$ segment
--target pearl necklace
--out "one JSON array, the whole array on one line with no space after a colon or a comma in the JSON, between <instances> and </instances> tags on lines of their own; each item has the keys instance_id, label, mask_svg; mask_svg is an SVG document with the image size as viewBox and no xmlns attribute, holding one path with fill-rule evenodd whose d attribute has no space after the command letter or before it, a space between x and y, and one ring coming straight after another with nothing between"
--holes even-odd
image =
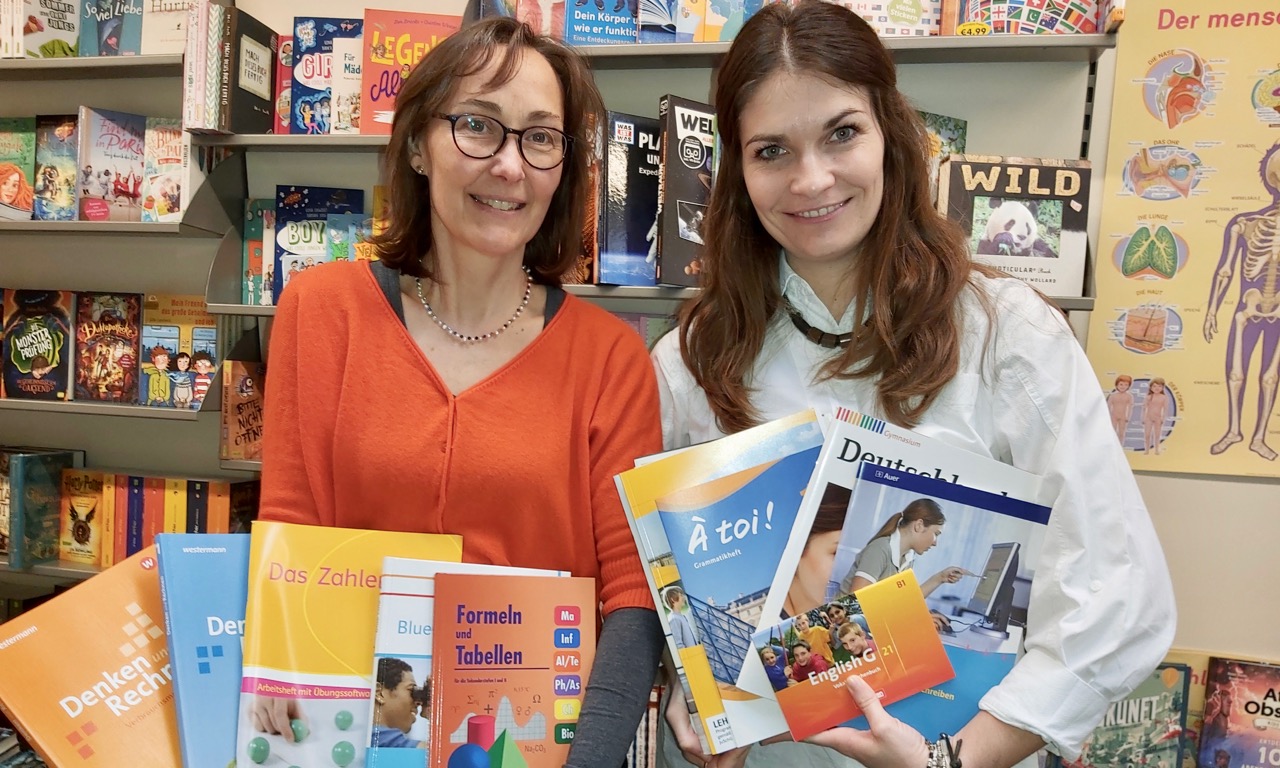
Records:
<instances>
[{"instance_id":1,"label":"pearl necklace","mask_svg":"<svg viewBox=\"0 0 1280 768\"><path fill-rule=\"evenodd\" d=\"M528 266L521 266L526 274L526 284L523 299L511 317L499 328L490 332L475 336L463 334L455 330L438 317L428 302L423 289L421 278L415 278L418 298L429 317L444 331L458 341L465 344L473 344L483 342L498 336L511 326L520 316L529 302L533 282Z\"/></svg>"}]
</instances>

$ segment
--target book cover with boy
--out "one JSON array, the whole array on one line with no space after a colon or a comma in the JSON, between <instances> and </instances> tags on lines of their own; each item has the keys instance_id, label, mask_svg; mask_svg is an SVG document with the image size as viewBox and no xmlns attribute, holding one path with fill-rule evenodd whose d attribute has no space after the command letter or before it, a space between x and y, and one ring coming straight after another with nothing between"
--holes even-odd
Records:
<instances>
[{"instance_id":1,"label":"book cover with boy","mask_svg":"<svg viewBox=\"0 0 1280 768\"><path fill-rule=\"evenodd\" d=\"M197 398L197 378L203 368L217 369L218 336L216 320L208 312L205 297L201 295L146 294L143 301L139 401L143 405L184 409L199 409L203 401Z\"/></svg>"},{"instance_id":2,"label":"book cover with boy","mask_svg":"<svg viewBox=\"0 0 1280 768\"><path fill-rule=\"evenodd\" d=\"M79 146L78 115L40 115L36 120L34 196L33 219L47 221L74 221L78 214L78 158Z\"/></svg>"},{"instance_id":3,"label":"book cover with boy","mask_svg":"<svg viewBox=\"0 0 1280 768\"><path fill-rule=\"evenodd\" d=\"M3 341L2 345L4 388L5 397L18 399L71 400L74 389L72 370L75 343L73 325L75 294L71 292L21 289L3 290Z\"/></svg>"},{"instance_id":4,"label":"book cover with boy","mask_svg":"<svg viewBox=\"0 0 1280 768\"><path fill-rule=\"evenodd\" d=\"M355 213L364 211L364 190L326 187L311 187L279 184L276 188L275 208L274 269L272 294L276 303L292 276L316 265L328 261L327 219L330 214Z\"/></svg>"},{"instance_id":5,"label":"book cover with boy","mask_svg":"<svg viewBox=\"0 0 1280 768\"><path fill-rule=\"evenodd\" d=\"M753 635L753 652L749 659L765 662L770 652L785 659L785 679L771 681L792 737L798 741L844 723L867 729L866 722L850 722L863 716L845 687L849 677L860 676L875 690L882 704L887 706L951 679L955 675L931 618L914 571L909 569L856 591L855 599L861 613L842 624L835 638L849 656L829 664L807 640L793 636L796 618L762 628Z\"/></svg>"},{"instance_id":6,"label":"book cover with boy","mask_svg":"<svg viewBox=\"0 0 1280 768\"><path fill-rule=\"evenodd\" d=\"M142 295L104 292L81 292L76 295L75 346L75 396L77 400L92 400L134 405L138 398Z\"/></svg>"},{"instance_id":7,"label":"book cover with boy","mask_svg":"<svg viewBox=\"0 0 1280 768\"><path fill-rule=\"evenodd\" d=\"M467 563L452 563L387 556L383 563L372 669L373 683L365 757L365 768L397 768L408 765L422 766L429 758L429 722L431 693L435 576L441 573L542 576L568 576L569 572ZM418 704L424 708L420 715L415 713Z\"/></svg>"},{"instance_id":8,"label":"book cover with boy","mask_svg":"<svg viewBox=\"0 0 1280 768\"><path fill-rule=\"evenodd\" d=\"M172 678L154 549L148 548L0 626L0 708L49 764L99 768L144 764L150 768L182 768Z\"/></svg>"},{"instance_id":9,"label":"book cover with boy","mask_svg":"<svg viewBox=\"0 0 1280 768\"><path fill-rule=\"evenodd\" d=\"M430 768L469 765L526 766L530 768L561 768L573 741L596 646L597 596L594 578L440 573L436 576L432 656Z\"/></svg>"},{"instance_id":10,"label":"book cover with boy","mask_svg":"<svg viewBox=\"0 0 1280 768\"><path fill-rule=\"evenodd\" d=\"M1221 656L1210 658L1206 679L1203 724L1201 731L1198 764L1204 768L1265 768L1275 764L1280 741L1280 665L1257 662Z\"/></svg>"},{"instance_id":11,"label":"book cover with boy","mask_svg":"<svg viewBox=\"0 0 1280 768\"><path fill-rule=\"evenodd\" d=\"M249 536L245 534L160 534L155 544L159 565L159 579L176 700L178 735L184 765L188 768L222 768L235 762L237 718L240 694L242 647L248 583ZM209 590L210 583L217 583L218 589Z\"/></svg>"},{"instance_id":12,"label":"book cover with boy","mask_svg":"<svg viewBox=\"0 0 1280 768\"><path fill-rule=\"evenodd\" d=\"M368 704L373 684L371 669L383 557L392 556L460 562L462 537L291 524L260 520L252 524L241 693L237 727L237 761L246 762L267 756L283 765L321 766L330 764L339 755L348 766L364 756L363 742L368 728ZM279 734L262 732L255 712L261 699L277 699L291 714L295 739L292 743Z\"/></svg>"}]
</instances>

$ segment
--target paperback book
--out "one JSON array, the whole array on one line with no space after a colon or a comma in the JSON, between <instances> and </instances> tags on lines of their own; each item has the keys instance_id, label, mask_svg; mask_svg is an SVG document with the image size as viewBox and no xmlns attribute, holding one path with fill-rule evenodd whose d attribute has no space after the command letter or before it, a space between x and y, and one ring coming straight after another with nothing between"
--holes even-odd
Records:
<instances>
[{"instance_id":1,"label":"paperback book","mask_svg":"<svg viewBox=\"0 0 1280 768\"><path fill-rule=\"evenodd\" d=\"M852 724L866 730L866 721L854 722L863 715L846 689L849 678L856 676L866 680L884 706L929 689L955 676L930 614L914 572L909 570L859 589L854 596L861 611L833 631L848 657L830 663L797 632L798 617L762 628L753 635L753 661L783 667L783 675L769 677L792 737L798 741L838 725Z\"/></svg>"},{"instance_id":2,"label":"paperback book","mask_svg":"<svg viewBox=\"0 0 1280 768\"><path fill-rule=\"evenodd\" d=\"M284 765L325 766L340 756L342 765L359 765L364 753L362 743L369 731L369 702L373 685L371 672L383 557L392 556L460 562L462 537L289 524L262 520L254 523L251 535L242 681L237 724L237 760L261 762L268 756ZM260 699L274 699L291 712L294 741L261 730L253 713Z\"/></svg>"},{"instance_id":3,"label":"paperback book","mask_svg":"<svg viewBox=\"0 0 1280 768\"><path fill-rule=\"evenodd\" d=\"M179 743L185 768L222 768L235 763L237 718L240 694L242 646L248 582L249 535L245 534L162 534L156 538L159 579L175 695Z\"/></svg>"},{"instance_id":4,"label":"paperback book","mask_svg":"<svg viewBox=\"0 0 1280 768\"><path fill-rule=\"evenodd\" d=\"M47 221L66 221L75 220L78 214L78 199L77 188L79 135L77 115L39 116L36 121L34 196L33 219Z\"/></svg>"},{"instance_id":5,"label":"paperback book","mask_svg":"<svg viewBox=\"0 0 1280 768\"><path fill-rule=\"evenodd\" d=\"M1209 663L1205 691L1204 717L1199 750L1199 765L1208 768L1266 768L1279 762L1272 757L1280 757L1280 695L1280 665L1214 656Z\"/></svg>"},{"instance_id":6,"label":"paperback book","mask_svg":"<svg viewBox=\"0 0 1280 768\"><path fill-rule=\"evenodd\" d=\"M140 51L144 55L180 54L184 52L186 41L185 25L188 18L190 0L143 0L143 8Z\"/></svg>"},{"instance_id":7,"label":"paperback book","mask_svg":"<svg viewBox=\"0 0 1280 768\"><path fill-rule=\"evenodd\" d=\"M232 360L223 360L222 374L223 378L221 418L220 460L261 461L264 417L264 392L266 368L262 362Z\"/></svg>"},{"instance_id":8,"label":"paperback book","mask_svg":"<svg viewBox=\"0 0 1280 768\"><path fill-rule=\"evenodd\" d=\"M456 768L460 765L521 766L532 768L561 768L573 741L596 646L596 583L591 578L439 573L435 580L435 625L433 630L432 711L430 768Z\"/></svg>"},{"instance_id":9,"label":"paperback book","mask_svg":"<svg viewBox=\"0 0 1280 768\"><path fill-rule=\"evenodd\" d=\"M140 55L141 51L144 0L80 0L79 57L102 56Z\"/></svg>"},{"instance_id":10,"label":"paperback book","mask_svg":"<svg viewBox=\"0 0 1280 768\"><path fill-rule=\"evenodd\" d=\"M58 556L60 560L92 566L108 566L113 563L102 560L109 540L113 542L115 511L114 476L99 470L68 468L62 472L62 511L59 523Z\"/></svg>"},{"instance_id":11,"label":"paperback book","mask_svg":"<svg viewBox=\"0 0 1280 768\"><path fill-rule=\"evenodd\" d=\"M523 575L527 577L568 576L568 572L465 563L452 563L387 556L383 561L372 669L373 691L370 700L369 728L365 744L365 768L399 768L403 766L422 766L429 760L430 746L429 722L432 682L433 631L435 620L435 578L439 573ZM421 715L414 713L419 704L423 707Z\"/></svg>"},{"instance_id":12,"label":"paperback book","mask_svg":"<svg viewBox=\"0 0 1280 768\"><path fill-rule=\"evenodd\" d=\"M31 58L73 58L79 56L80 1L65 0L54 2L35 0L22 0L21 31L26 57Z\"/></svg>"},{"instance_id":13,"label":"paperback book","mask_svg":"<svg viewBox=\"0 0 1280 768\"><path fill-rule=\"evenodd\" d=\"M1087 235L1091 165L1089 161L973 155L953 155L941 162L938 185L938 210L959 224L968 237L970 252L974 260L998 268L1025 281L1050 297L1077 297L1082 295L1088 244Z\"/></svg>"},{"instance_id":14,"label":"paperback book","mask_svg":"<svg viewBox=\"0 0 1280 768\"><path fill-rule=\"evenodd\" d=\"M205 297L198 295L147 294L144 300L142 320L140 403L151 406L198 410L211 382L203 382L201 396L197 397L197 379L201 376L210 376L217 370L218 334L216 321L208 312Z\"/></svg>"},{"instance_id":15,"label":"paperback book","mask_svg":"<svg viewBox=\"0 0 1280 768\"><path fill-rule=\"evenodd\" d=\"M31 117L0 118L0 219L17 220L31 220L33 216L35 155L35 141L36 119Z\"/></svg>"},{"instance_id":16,"label":"paperback book","mask_svg":"<svg viewBox=\"0 0 1280 768\"><path fill-rule=\"evenodd\" d=\"M0 626L0 708L50 765L73 765L85 768L115 768L126 764L159 768L182 768L172 678L154 548L149 548Z\"/></svg>"},{"instance_id":17,"label":"paperback book","mask_svg":"<svg viewBox=\"0 0 1280 768\"><path fill-rule=\"evenodd\" d=\"M359 18L336 18L298 17L293 21L293 68L291 88L291 134L328 134L332 132L332 101L334 40L340 38L361 38L363 21Z\"/></svg>"},{"instance_id":18,"label":"paperback book","mask_svg":"<svg viewBox=\"0 0 1280 768\"><path fill-rule=\"evenodd\" d=\"M75 310L75 294L68 291L12 289L3 291L3 372L5 397L18 399L71 400L73 395L72 363L75 345L72 320Z\"/></svg>"},{"instance_id":19,"label":"paperback book","mask_svg":"<svg viewBox=\"0 0 1280 768\"><path fill-rule=\"evenodd\" d=\"M268 306L273 305L272 292L275 222L275 198L254 198L245 201L245 214L243 252L244 281L242 285L242 303L249 305Z\"/></svg>"},{"instance_id":20,"label":"paperback book","mask_svg":"<svg viewBox=\"0 0 1280 768\"><path fill-rule=\"evenodd\" d=\"M160 222L181 221L184 208L184 194L191 194L194 190L183 188L184 172L189 157L184 142L185 136L179 119L146 117L145 132L144 165L141 211L141 220L145 222Z\"/></svg>"},{"instance_id":21,"label":"paperback book","mask_svg":"<svg viewBox=\"0 0 1280 768\"><path fill-rule=\"evenodd\" d=\"M651 286L657 282L657 218L659 175L661 162L660 123L655 119L609 111L604 151L601 188L598 266L598 282L603 284Z\"/></svg>"},{"instance_id":22,"label":"paperback book","mask_svg":"<svg viewBox=\"0 0 1280 768\"><path fill-rule=\"evenodd\" d=\"M1054 759L1057 768L1086 768L1092 766L1125 765L1166 766L1170 768L1184 768L1183 760L1191 671L1187 665L1163 663L1127 697L1110 705L1102 722L1091 734L1075 760Z\"/></svg>"},{"instance_id":23,"label":"paperback book","mask_svg":"<svg viewBox=\"0 0 1280 768\"><path fill-rule=\"evenodd\" d=\"M658 195L657 234L658 281L664 285L698 286L702 269L700 254L703 246L702 227L710 195L716 130L714 109L708 105L668 94L660 98L658 116L661 126L661 158Z\"/></svg>"},{"instance_id":24,"label":"paperback book","mask_svg":"<svg viewBox=\"0 0 1280 768\"><path fill-rule=\"evenodd\" d=\"M37 564L58 559L61 509L61 484L63 471L80 465L72 451L42 450L19 448L0 448L0 487L7 502L6 507L9 567L20 571Z\"/></svg>"},{"instance_id":25,"label":"paperback book","mask_svg":"<svg viewBox=\"0 0 1280 768\"><path fill-rule=\"evenodd\" d=\"M331 214L363 212L364 206L363 190L325 187L307 187L279 185L276 189L276 222L274 246L274 270L272 295L277 302L292 276L328 260L328 247L326 239L327 217Z\"/></svg>"},{"instance_id":26,"label":"paperback book","mask_svg":"<svg viewBox=\"0 0 1280 768\"><path fill-rule=\"evenodd\" d=\"M767 599L767 589L743 598L741 617L722 624L737 631L724 637L728 645L713 646L695 632L691 618L699 608L685 594L684 582L692 575L679 566L674 548L681 545L684 559L698 554L697 561L741 571L744 567L758 574L773 574L790 527L768 519L767 505L753 514L749 509L731 520L727 513L706 531L708 552L699 555L697 541L688 553L689 539L669 538L658 501L677 492L725 478L821 446L823 436L815 413L808 410L711 442L637 462L637 467L617 475L615 480L632 533L636 541L676 671L688 696L692 722L708 752L715 754L785 732L787 727L771 689L756 694L742 689L733 682L745 665L753 631L762 623L761 616L779 617L780 612L763 613L758 606ZM759 558L751 562L736 554L739 529L752 539L750 545ZM704 604L707 628L721 617ZM741 482L742 476L728 482Z\"/></svg>"},{"instance_id":27,"label":"paperback book","mask_svg":"<svg viewBox=\"0 0 1280 768\"><path fill-rule=\"evenodd\" d=\"M935 113L921 111L918 112L924 123L926 134L927 150L930 178L931 197L936 206L937 201L939 173L943 159L955 154L963 154L966 148L967 132L967 121L963 119Z\"/></svg>"},{"instance_id":28,"label":"paperback book","mask_svg":"<svg viewBox=\"0 0 1280 768\"><path fill-rule=\"evenodd\" d=\"M80 141L78 153L80 166L79 219L91 221L141 221L141 198L145 167L145 142L146 118L140 115L81 106L78 118Z\"/></svg>"}]
</instances>

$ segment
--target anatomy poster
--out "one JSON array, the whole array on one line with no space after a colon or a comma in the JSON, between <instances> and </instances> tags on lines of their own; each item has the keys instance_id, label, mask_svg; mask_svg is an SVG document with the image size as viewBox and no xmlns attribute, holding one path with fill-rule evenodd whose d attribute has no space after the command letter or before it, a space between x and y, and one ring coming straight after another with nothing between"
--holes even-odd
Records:
<instances>
[{"instance_id":1,"label":"anatomy poster","mask_svg":"<svg viewBox=\"0 0 1280 768\"><path fill-rule=\"evenodd\" d=\"M1086 348L1107 396L1113 427L1135 469L1225 475L1280 476L1280 414L1275 407L1280 366L1280 57L1272 46L1280 24L1280 6L1272 0L1146 0L1129 4L1118 42L1116 84L1095 272L1097 296Z\"/></svg>"}]
</instances>

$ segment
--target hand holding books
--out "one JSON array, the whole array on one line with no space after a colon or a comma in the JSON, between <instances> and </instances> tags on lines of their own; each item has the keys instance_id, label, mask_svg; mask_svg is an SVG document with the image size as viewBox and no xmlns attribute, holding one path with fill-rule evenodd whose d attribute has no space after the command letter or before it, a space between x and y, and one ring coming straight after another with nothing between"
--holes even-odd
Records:
<instances>
[{"instance_id":1,"label":"hand holding books","mask_svg":"<svg viewBox=\"0 0 1280 768\"><path fill-rule=\"evenodd\" d=\"M877 693L861 678L855 675L847 680L846 688L867 721L869 727L866 731L847 727L837 727L812 736L807 741L832 749L856 760L867 768L878 768L892 766L924 766L928 764L929 751L924 737L917 731L886 712L880 703Z\"/></svg>"}]
</instances>

